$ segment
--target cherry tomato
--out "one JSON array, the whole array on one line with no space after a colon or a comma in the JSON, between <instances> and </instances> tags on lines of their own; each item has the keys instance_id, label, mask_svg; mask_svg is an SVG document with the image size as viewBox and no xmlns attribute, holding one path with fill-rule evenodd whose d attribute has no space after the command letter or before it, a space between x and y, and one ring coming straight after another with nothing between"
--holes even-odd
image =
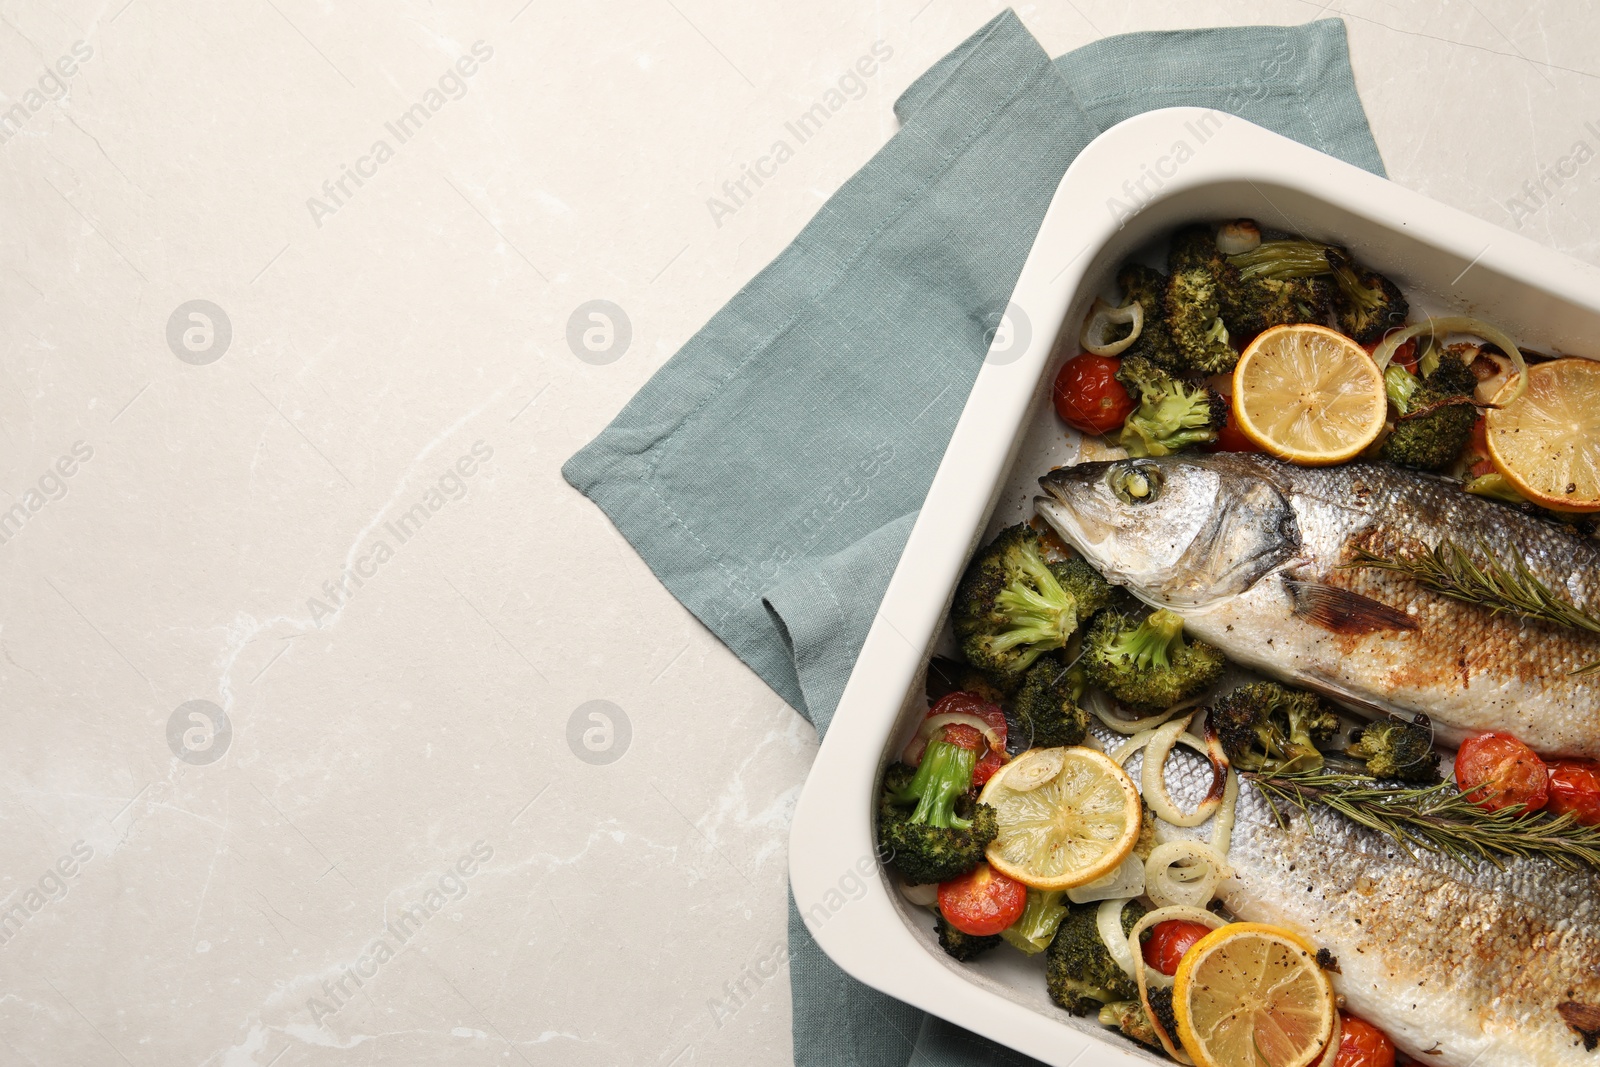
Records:
<instances>
[{"instance_id":1,"label":"cherry tomato","mask_svg":"<svg viewBox=\"0 0 1600 1067\"><path fill-rule=\"evenodd\" d=\"M1064 364L1054 383L1053 399L1057 413L1065 422L1084 433L1102 435L1120 428L1136 406L1121 382L1115 376L1120 366L1120 359L1085 353L1073 358Z\"/></svg>"},{"instance_id":2,"label":"cherry tomato","mask_svg":"<svg viewBox=\"0 0 1600 1067\"><path fill-rule=\"evenodd\" d=\"M1231 398L1227 403L1227 414L1223 425L1218 434L1217 440L1208 447L1211 452L1259 452L1260 448L1240 430L1234 416Z\"/></svg>"},{"instance_id":3,"label":"cherry tomato","mask_svg":"<svg viewBox=\"0 0 1600 1067\"><path fill-rule=\"evenodd\" d=\"M1141 948L1145 964L1169 976L1175 975L1182 956L1197 942L1211 932L1211 928L1199 923L1180 920L1170 920L1156 924L1151 930L1151 935Z\"/></svg>"},{"instance_id":4,"label":"cherry tomato","mask_svg":"<svg viewBox=\"0 0 1600 1067\"><path fill-rule=\"evenodd\" d=\"M1027 888L1024 884L994 870L984 862L971 872L959 878L938 885L938 906L944 918L959 930L973 936L985 936L997 934L1017 921L1025 909Z\"/></svg>"},{"instance_id":5,"label":"cherry tomato","mask_svg":"<svg viewBox=\"0 0 1600 1067\"><path fill-rule=\"evenodd\" d=\"M1480 807L1493 811L1521 804L1527 813L1543 809L1549 797L1550 785L1546 765L1529 747L1509 735L1490 732L1471 737L1462 743L1456 757L1455 772L1458 785L1464 791L1482 787L1472 798Z\"/></svg>"},{"instance_id":6,"label":"cherry tomato","mask_svg":"<svg viewBox=\"0 0 1600 1067\"><path fill-rule=\"evenodd\" d=\"M1007 760L1004 745L1008 734L1003 710L974 693L959 691L947 695L935 703L929 712L929 716L956 713L973 715L987 722L998 736L1002 746L998 751L988 746L982 734L975 728L963 725L946 726L943 732L943 740L951 744L982 753L974 770L973 786L982 786Z\"/></svg>"},{"instance_id":7,"label":"cherry tomato","mask_svg":"<svg viewBox=\"0 0 1600 1067\"><path fill-rule=\"evenodd\" d=\"M1549 784L1549 798L1547 810L1556 815L1571 813L1577 822L1587 825L1600 824L1600 762L1584 759L1563 759L1550 762L1548 766Z\"/></svg>"},{"instance_id":8,"label":"cherry tomato","mask_svg":"<svg viewBox=\"0 0 1600 1067\"><path fill-rule=\"evenodd\" d=\"M1391 358L1391 362L1402 366L1412 374L1416 374L1418 370L1418 361L1415 338L1407 340L1398 347ZM1380 338L1364 347L1369 355L1373 355L1384 338Z\"/></svg>"},{"instance_id":9,"label":"cherry tomato","mask_svg":"<svg viewBox=\"0 0 1600 1067\"><path fill-rule=\"evenodd\" d=\"M1380 1030L1358 1017L1341 1013L1342 1018L1339 1050L1333 1067L1396 1067L1396 1050L1391 1040Z\"/></svg>"}]
</instances>

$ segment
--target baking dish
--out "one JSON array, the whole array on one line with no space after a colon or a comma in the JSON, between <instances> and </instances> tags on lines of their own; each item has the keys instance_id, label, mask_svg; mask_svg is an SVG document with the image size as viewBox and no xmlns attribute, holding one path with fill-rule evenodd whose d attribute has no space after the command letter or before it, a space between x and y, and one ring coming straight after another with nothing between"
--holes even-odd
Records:
<instances>
[{"instance_id":1,"label":"baking dish","mask_svg":"<svg viewBox=\"0 0 1600 1067\"><path fill-rule=\"evenodd\" d=\"M1200 109L1166 109L1131 118L1101 135L1078 156L1059 185L993 342L798 802L791 834L790 871L795 901L816 941L842 969L864 983L1049 1064L1093 1063L1105 1067L1167 1061L1138 1049L1087 1019L1072 1019L1047 1000L1041 963L1012 952L995 952L970 965L957 964L938 949L927 912L905 902L875 858L873 808L879 775L925 712L924 675L959 575L981 538L1031 515L1038 475L1077 458L1081 442L1050 413L1049 386L1061 362L1077 353L1078 327L1095 295L1114 295L1111 279L1119 264L1185 221L1249 216L1268 228L1351 246L1369 266L1399 281L1418 308L1474 314L1494 321L1528 346L1552 353L1595 355L1588 347L1600 333L1600 271L1238 118Z\"/></svg>"}]
</instances>

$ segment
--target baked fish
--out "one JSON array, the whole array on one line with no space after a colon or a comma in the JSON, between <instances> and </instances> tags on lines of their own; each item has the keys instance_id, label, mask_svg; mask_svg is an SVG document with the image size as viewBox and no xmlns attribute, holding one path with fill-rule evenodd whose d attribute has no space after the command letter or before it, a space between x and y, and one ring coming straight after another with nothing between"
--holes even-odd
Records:
<instances>
[{"instance_id":1,"label":"baked fish","mask_svg":"<svg viewBox=\"0 0 1600 1067\"><path fill-rule=\"evenodd\" d=\"M1565 871L1546 860L1511 860L1501 870L1484 861L1467 865L1420 850L1411 855L1390 840L1324 810L1314 809L1314 831L1298 808L1281 809L1288 826L1280 826L1260 792L1243 781L1228 860L1234 871L1217 893L1235 917L1294 929L1335 956L1333 984L1350 1011L1385 1031L1408 1056L1435 1067L1582 1067L1600 1066L1600 1052L1591 1050L1600 1032L1600 879L1592 870ZM1213 771L1203 761L1185 757L1167 764L1167 778L1178 801L1191 807L1209 791ZM1209 837L1209 825L1195 832Z\"/></svg>"},{"instance_id":2,"label":"baked fish","mask_svg":"<svg viewBox=\"0 0 1600 1067\"><path fill-rule=\"evenodd\" d=\"M1081 464L1054 470L1039 481L1048 495L1035 500L1040 515L1109 579L1149 603L1183 615L1187 632L1219 647L1231 660L1269 676L1322 693L1362 712L1429 716L1440 739L1453 746L1469 734L1489 730L1508 731L1542 754L1600 757L1600 673L1572 673L1600 659L1600 637L1500 613L1439 595L1400 575L1369 567L1348 568L1359 549L1386 557L1432 549L1447 538L1481 558L1484 549L1504 562L1522 555L1534 576L1592 614L1600 614L1600 544L1556 524L1480 498L1443 479L1377 463L1306 469L1254 454L1223 453Z\"/></svg>"}]
</instances>

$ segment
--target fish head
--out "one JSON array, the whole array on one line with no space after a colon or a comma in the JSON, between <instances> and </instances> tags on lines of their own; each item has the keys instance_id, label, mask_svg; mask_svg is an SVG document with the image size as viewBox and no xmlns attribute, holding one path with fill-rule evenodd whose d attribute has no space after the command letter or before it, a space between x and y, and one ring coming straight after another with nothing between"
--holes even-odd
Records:
<instances>
[{"instance_id":1,"label":"fish head","mask_svg":"<svg viewBox=\"0 0 1600 1067\"><path fill-rule=\"evenodd\" d=\"M1048 495L1035 499L1037 510L1064 540L1080 551L1110 582L1124 586L1147 602L1175 608L1201 608L1242 592L1298 552L1300 541L1293 507L1265 467L1229 453L1210 456L1147 458L1085 463L1054 470L1039 480Z\"/></svg>"}]
</instances>

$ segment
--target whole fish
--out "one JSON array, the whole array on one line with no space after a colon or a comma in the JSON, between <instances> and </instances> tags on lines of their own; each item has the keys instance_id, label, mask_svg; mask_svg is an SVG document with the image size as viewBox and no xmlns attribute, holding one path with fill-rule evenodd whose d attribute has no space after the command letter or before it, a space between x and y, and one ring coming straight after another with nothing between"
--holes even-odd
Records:
<instances>
[{"instance_id":1,"label":"whole fish","mask_svg":"<svg viewBox=\"0 0 1600 1067\"><path fill-rule=\"evenodd\" d=\"M1305 469L1255 454L1223 453L1081 464L1052 471L1039 481L1049 495L1035 499L1039 513L1113 583L1124 585L1143 601L1180 613L1188 633L1220 648L1230 659L1264 674L1323 693L1359 711L1429 716L1440 739L1453 745L1469 734L1490 730L1509 732L1543 754L1600 757L1600 673L1573 673L1600 659L1600 637L1444 597L1401 575L1369 567L1350 567L1359 549L1388 558L1432 549L1448 538L1481 561L1486 552L1509 566L1520 555L1536 578L1592 615L1600 615L1600 544L1545 520L1466 493L1455 483L1379 463Z\"/></svg>"},{"instance_id":2,"label":"whole fish","mask_svg":"<svg viewBox=\"0 0 1600 1067\"><path fill-rule=\"evenodd\" d=\"M1242 784L1228 863L1234 869L1217 894L1237 918L1292 928L1334 955L1332 980L1348 1011L1376 1025L1419 1063L1445 1067L1597 1067L1600 1053L1590 1049L1600 1030L1600 878L1592 871L1564 871L1545 859L1510 860L1502 870L1482 861L1467 865L1427 852L1408 853L1393 842L1327 811L1313 808L1314 829L1298 809L1279 807L1286 824L1281 826L1261 794L1247 781ZM1205 763L1188 757L1168 764L1167 777L1177 801L1191 807L1209 791L1212 771Z\"/></svg>"}]
</instances>

